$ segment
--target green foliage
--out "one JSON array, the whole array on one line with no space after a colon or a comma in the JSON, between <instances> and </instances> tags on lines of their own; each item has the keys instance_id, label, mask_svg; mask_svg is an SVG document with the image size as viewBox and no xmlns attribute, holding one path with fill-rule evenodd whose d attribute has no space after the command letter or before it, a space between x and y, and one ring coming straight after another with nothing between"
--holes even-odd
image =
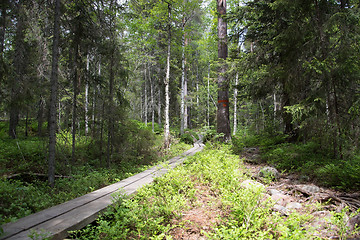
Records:
<instances>
[{"instance_id":1,"label":"green foliage","mask_svg":"<svg viewBox=\"0 0 360 240\"><path fill-rule=\"evenodd\" d=\"M243 131L245 132L239 132L234 136L232 138L232 150L233 152L238 154L242 152L244 148L255 147L261 147L266 148L275 145L283 143L286 141L287 135L279 133L272 134L264 132L260 134L254 134L254 133L247 131Z\"/></svg>"},{"instance_id":2,"label":"green foliage","mask_svg":"<svg viewBox=\"0 0 360 240\"><path fill-rule=\"evenodd\" d=\"M184 132L184 134L180 135L180 140L185 143L188 144L193 144L198 140L198 136L196 132L190 129L185 129Z\"/></svg>"},{"instance_id":3,"label":"green foliage","mask_svg":"<svg viewBox=\"0 0 360 240\"><path fill-rule=\"evenodd\" d=\"M10 172L39 171L45 171L47 154L46 153L46 146L45 142L41 139L34 137L26 139L0 139L0 175Z\"/></svg>"}]
</instances>

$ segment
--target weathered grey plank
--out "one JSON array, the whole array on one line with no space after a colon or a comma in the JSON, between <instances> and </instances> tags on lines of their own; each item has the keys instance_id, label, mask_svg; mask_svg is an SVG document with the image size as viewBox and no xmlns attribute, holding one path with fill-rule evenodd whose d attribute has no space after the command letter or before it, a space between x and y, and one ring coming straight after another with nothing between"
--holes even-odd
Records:
<instances>
[{"instance_id":1,"label":"weathered grey plank","mask_svg":"<svg viewBox=\"0 0 360 240\"><path fill-rule=\"evenodd\" d=\"M160 164L142 172L116 183L69 201L23 218L13 223L9 223L2 226L4 234L0 239L30 239L28 236L34 231L41 233L42 230L51 235L53 239L62 239L68 235L68 231L82 228L96 219L99 214L112 204L113 199L112 194L119 191L123 191L127 195L134 194L141 187L152 182L154 178L162 175L183 162L187 156L192 156L203 148L202 144L196 144L193 148L185 152L180 156L175 157L167 161L167 164Z\"/></svg>"}]
</instances>

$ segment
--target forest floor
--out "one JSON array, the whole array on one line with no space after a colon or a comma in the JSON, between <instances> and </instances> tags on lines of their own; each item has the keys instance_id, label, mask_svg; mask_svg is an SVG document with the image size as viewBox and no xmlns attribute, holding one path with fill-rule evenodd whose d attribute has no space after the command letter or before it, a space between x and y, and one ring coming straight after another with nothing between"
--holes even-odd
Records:
<instances>
[{"instance_id":1,"label":"forest floor","mask_svg":"<svg viewBox=\"0 0 360 240\"><path fill-rule=\"evenodd\" d=\"M340 215L348 206L350 212L354 212L359 208L360 198L360 191L349 193L336 191L332 189L319 187L313 183L304 181L300 175L292 174L280 174L278 178L274 181L264 178L259 177L259 173L266 165L261 163L257 164L250 163L246 160L254 159L259 157L259 149L254 149L244 153L239 157L244 158L244 166L247 172L248 178L254 180L245 180L246 184L253 184L265 185L266 193L263 199L270 198L276 202L272 209L286 218L291 212L295 211L301 214L307 214L311 213L313 220L307 223L310 226L301 226L307 228L315 228L317 231L317 237L321 239L360 239L360 235L353 235L349 238L342 238L343 234L346 235L346 231L354 229L355 224L360 225L360 213L351 219L345 214L345 221L341 224L336 225L330 220L333 216L334 211ZM217 194L212 190L210 185L202 184L198 181L195 182L197 204L192 204L191 208L181 213L183 217L179 220L173 220L172 225L179 225L179 227L174 228L168 233L175 239L184 239L191 240L208 239L207 234L213 232L214 228L220 224L229 214L231 210L223 209L221 200L217 198ZM320 203L322 207L316 206L316 203ZM343 225L343 229L338 228Z\"/></svg>"}]
</instances>

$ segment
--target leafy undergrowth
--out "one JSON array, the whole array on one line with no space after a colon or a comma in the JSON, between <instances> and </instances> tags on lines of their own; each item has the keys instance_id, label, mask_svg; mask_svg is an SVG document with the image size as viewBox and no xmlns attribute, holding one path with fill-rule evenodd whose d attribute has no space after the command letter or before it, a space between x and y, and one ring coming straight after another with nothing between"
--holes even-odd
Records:
<instances>
[{"instance_id":1,"label":"leafy undergrowth","mask_svg":"<svg viewBox=\"0 0 360 240\"><path fill-rule=\"evenodd\" d=\"M312 218L310 214L301 214L294 212L286 217L272 210L273 203L264 199L265 188L259 187L243 188L240 183L247 178L242 161L237 155L230 154L229 146L220 146L216 144L211 147L207 146L205 150L186 160L183 165L178 167L162 177L156 179L155 183L144 187L138 191L136 195L131 198L119 195L115 196L116 201L95 223L81 230L73 232L71 237L75 239L317 239L316 230L306 226ZM342 221L338 221L340 226Z\"/></svg>"},{"instance_id":2,"label":"leafy undergrowth","mask_svg":"<svg viewBox=\"0 0 360 240\"><path fill-rule=\"evenodd\" d=\"M151 130L136 125L139 123L131 123L127 127L134 135L128 135L128 145L123 144L121 152L115 153L110 168L103 168L104 164L95 156L99 154L94 148L95 144L84 137L77 137L77 162L68 165L71 154L71 134L62 131L58 137L57 174L62 176L56 178L54 189L48 186L46 174L47 170L47 152L45 140L37 137L30 137L26 139L0 139L0 185L0 225L9 222L72 199L121 180L140 172L160 162L182 153L193 146L181 142L177 139L173 139L171 149L166 151L162 147L162 137L158 135L152 135ZM12 174L14 177L9 178Z\"/></svg>"},{"instance_id":3,"label":"leafy undergrowth","mask_svg":"<svg viewBox=\"0 0 360 240\"><path fill-rule=\"evenodd\" d=\"M344 159L334 159L331 155L331 150L327 147L315 142L299 143L290 143L286 142L287 135L270 136L266 133L259 135L249 135L241 134L233 138L233 144L232 148L234 152L239 153L244 149L251 147L260 147L261 160L277 168L282 171L286 171L290 173L297 173L310 180L315 182L320 185L343 190L358 190L360 187L360 156L355 154Z\"/></svg>"}]
</instances>

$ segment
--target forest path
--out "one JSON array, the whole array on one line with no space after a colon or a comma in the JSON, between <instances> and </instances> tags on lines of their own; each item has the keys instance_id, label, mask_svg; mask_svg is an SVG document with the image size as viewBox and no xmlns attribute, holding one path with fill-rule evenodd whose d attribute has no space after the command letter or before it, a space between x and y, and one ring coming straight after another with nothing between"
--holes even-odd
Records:
<instances>
[{"instance_id":1,"label":"forest path","mask_svg":"<svg viewBox=\"0 0 360 240\"><path fill-rule=\"evenodd\" d=\"M202 150L204 146L200 140L195 143L193 148L190 149L182 154L167 161L135 175L116 183L92 192L64 203L22 218L15 222L6 224L2 226L4 233L0 238L1 240L6 239L41 239L49 237L52 239L63 239L68 235L68 231L80 229L95 220L101 212L113 203L113 193L120 193L130 195L135 194L137 190L143 186L152 182L154 178L159 177L183 162L188 157Z\"/></svg>"},{"instance_id":2,"label":"forest path","mask_svg":"<svg viewBox=\"0 0 360 240\"><path fill-rule=\"evenodd\" d=\"M349 193L341 192L331 189L323 187L319 187L301 176L294 174L279 174L276 180L262 177L260 173L264 168L269 168L269 166L259 160L260 156L259 152L259 148L247 148L240 156L244 161L241 171L245 170L245 177L240 184L243 188L248 188L254 185L264 187L265 190L262 201L270 199L276 204L272 207L272 212L278 212L286 219L292 212L296 212L300 215L311 215L313 219L303 224L309 229L314 228L317 232L314 238L325 239L341 239L341 229L331 221L335 214L340 214L346 206L351 210L345 214L345 219L341 219L344 229L353 230L356 224L360 225L360 213L351 218L346 214L353 212L360 208L360 191ZM196 183L194 188L197 190L196 195L197 202L189 209L182 212L182 219L174 219L172 223L175 227L169 232L173 239L203 240L208 239L207 234L214 232L214 228L218 228L223 224L222 219L229 219L229 210L223 206L221 200L209 184ZM346 239L360 240L360 234Z\"/></svg>"}]
</instances>

